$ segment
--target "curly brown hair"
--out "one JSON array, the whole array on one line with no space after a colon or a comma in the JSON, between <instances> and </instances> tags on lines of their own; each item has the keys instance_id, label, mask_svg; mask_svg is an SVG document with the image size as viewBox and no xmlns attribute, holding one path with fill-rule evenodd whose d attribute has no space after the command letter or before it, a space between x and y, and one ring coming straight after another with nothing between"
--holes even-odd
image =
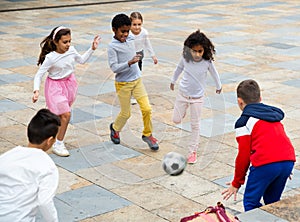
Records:
<instances>
[{"instance_id":1,"label":"curly brown hair","mask_svg":"<svg viewBox=\"0 0 300 222\"><path fill-rule=\"evenodd\" d=\"M191 59L192 61L192 56L190 51L194 46L201 45L204 49L203 59L208 60L214 60L213 54L215 54L215 48L213 44L207 36L198 29L198 30L189 35L187 39L185 40L183 50L183 56L188 63Z\"/></svg>"}]
</instances>

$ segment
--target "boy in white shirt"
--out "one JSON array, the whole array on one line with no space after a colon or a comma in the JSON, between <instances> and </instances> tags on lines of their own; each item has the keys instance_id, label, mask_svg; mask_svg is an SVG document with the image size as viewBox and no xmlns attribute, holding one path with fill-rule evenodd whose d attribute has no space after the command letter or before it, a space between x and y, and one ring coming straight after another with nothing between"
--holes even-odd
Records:
<instances>
[{"instance_id":1,"label":"boy in white shirt","mask_svg":"<svg viewBox=\"0 0 300 222\"><path fill-rule=\"evenodd\" d=\"M53 161L45 151L51 148L56 139L57 132L61 124L59 117L51 112L47 109L40 109L37 113L31 120L27 129L27 135L29 142L27 147L18 146L8 151L0 156L0 221L27 221L34 222L38 209L46 222L58 222L57 212L53 200L58 184L59 179L58 170Z\"/></svg>"}]
</instances>

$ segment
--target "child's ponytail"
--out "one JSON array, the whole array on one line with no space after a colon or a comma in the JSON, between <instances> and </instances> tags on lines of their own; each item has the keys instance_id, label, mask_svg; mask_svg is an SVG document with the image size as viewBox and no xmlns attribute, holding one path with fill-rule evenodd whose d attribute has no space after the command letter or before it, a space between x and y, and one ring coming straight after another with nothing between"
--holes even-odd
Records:
<instances>
[{"instance_id":1,"label":"child's ponytail","mask_svg":"<svg viewBox=\"0 0 300 222\"><path fill-rule=\"evenodd\" d=\"M37 65L39 65L43 63L47 54L51 52L56 50L56 45L55 45L53 40L52 37L52 33L44 39L40 44L41 49L41 53L40 53Z\"/></svg>"}]
</instances>

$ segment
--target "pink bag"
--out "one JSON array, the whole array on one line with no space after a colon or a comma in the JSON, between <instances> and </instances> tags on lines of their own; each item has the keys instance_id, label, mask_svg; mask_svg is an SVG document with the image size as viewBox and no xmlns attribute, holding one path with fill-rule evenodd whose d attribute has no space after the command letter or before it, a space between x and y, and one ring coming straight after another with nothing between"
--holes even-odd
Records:
<instances>
[{"instance_id":1,"label":"pink bag","mask_svg":"<svg viewBox=\"0 0 300 222\"><path fill-rule=\"evenodd\" d=\"M194 215L188 216L181 219L180 222L191 222L189 221L196 222L240 222L238 218L226 212L225 208L221 202L219 202L218 201L217 206L213 207L214 206L207 207L205 211L195 213Z\"/></svg>"}]
</instances>

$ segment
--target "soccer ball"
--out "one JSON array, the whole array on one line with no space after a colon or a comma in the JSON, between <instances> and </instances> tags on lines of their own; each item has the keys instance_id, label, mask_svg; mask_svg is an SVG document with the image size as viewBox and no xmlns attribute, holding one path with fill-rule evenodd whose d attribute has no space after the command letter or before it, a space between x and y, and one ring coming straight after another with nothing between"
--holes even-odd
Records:
<instances>
[{"instance_id":1,"label":"soccer ball","mask_svg":"<svg viewBox=\"0 0 300 222\"><path fill-rule=\"evenodd\" d=\"M182 155L178 153L174 152L170 152L166 154L163 159L162 166L165 172L170 175L175 176L181 174L184 170L186 166L186 158Z\"/></svg>"}]
</instances>

